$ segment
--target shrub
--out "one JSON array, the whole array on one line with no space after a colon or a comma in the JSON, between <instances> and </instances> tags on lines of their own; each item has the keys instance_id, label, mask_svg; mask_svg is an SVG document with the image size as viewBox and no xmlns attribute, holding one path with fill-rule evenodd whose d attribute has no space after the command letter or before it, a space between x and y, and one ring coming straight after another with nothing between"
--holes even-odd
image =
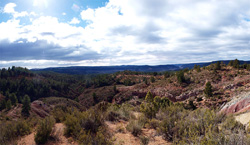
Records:
<instances>
[{"instance_id":1,"label":"shrub","mask_svg":"<svg viewBox=\"0 0 250 145\"><path fill-rule=\"evenodd\" d=\"M130 104L125 103L121 105L119 105L115 104L110 106L109 107L107 110L106 120L111 121L119 121L117 120L122 119L126 121L130 119L131 115L131 110L132 112L133 108Z\"/></svg>"},{"instance_id":2,"label":"shrub","mask_svg":"<svg viewBox=\"0 0 250 145\"><path fill-rule=\"evenodd\" d=\"M109 111L107 115L106 120L111 121L117 121L121 118L119 113L114 111Z\"/></svg>"},{"instance_id":3,"label":"shrub","mask_svg":"<svg viewBox=\"0 0 250 145\"><path fill-rule=\"evenodd\" d=\"M8 144L12 141L19 137L19 136L23 136L29 134L31 132L31 128L29 122L25 120L18 120L20 121L15 121L1 122L0 120L0 144Z\"/></svg>"},{"instance_id":4,"label":"shrub","mask_svg":"<svg viewBox=\"0 0 250 145\"><path fill-rule=\"evenodd\" d=\"M78 138L79 134L81 130L80 121L78 117L73 115L68 114L65 121L65 126L66 126L64 134L67 136L71 136L75 138Z\"/></svg>"},{"instance_id":5,"label":"shrub","mask_svg":"<svg viewBox=\"0 0 250 145\"><path fill-rule=\"evenodd\" d=\"M223 129L228 130L235 132L238 132L240 130L244 130L244 126L239 122L235 120L235 119L231 114L230 117L229 115L223 123L222 126Z\"/></svg>"},{"instance_id":6,"label":"shrub","mask_svg":"<svg viewBox=\"0 0 250 145\"><path fill-rule=\"evenodd\" d=\"M87 145L110 145L113 143L104 135L106 134L104 129L100 127L97 133L96 134L96 135L91 134L91 132L82 131L80 136L79 139L80 144Z\"/></svg>"},{"instance_id":7,"label":"shrub","mask_svg":"<svg viewBox=\"0 0 250 145\"><path fill-rule=\"evenodd\" d=\"M122 125L119 125L116 127L116 131L121 133L125 133L125 129Z\"/></svg>"},{"instance_id":8,"label":"shrub","mask_svg":"<svg viewBox=\"0 0 250 145\"><path fill-rule=\"evenodd\" d=\"M24 120L21 120L17 122L15 126L16 130L16 134L19 136L23 136L28 134L31 133L31 126L28 122Z\"/></svg>"},{"instance_id":9,"label":"shrub","mask_svg":"<svg viewBox=\"0 0 250 145\"><path fill-rule=\"evenodd\" d=\"M160 108L163 108L168 106L172 104L170 100L169 99L165 97L161 98L158 96L157 96L153 98L153 97L150 91L146 94L145 100L140 106L140 111L144 113L146 117L150 118L150 119L155 117L156 113L158 112Z\"/></svg>"},{"instance_id":10,"label":"shrub","mask_svg":"<svg viewBox=\"0 0 250 145\"><path fill-rule=\"evenodd\" d=\"M55 106L53 109L52 114L55 119L57 123L60 122L64 122L66 120L67 114L68 113L71 111L65 106L63 105L57 105L59 106Z\"/></svg>"},{"instance_id":11,"label":"shrub","mask_svg":"<svg viewBox=\"0 0 250 145\"><path fill-rule=\"evenodd\" d=\"M50 116L48 117L47 117L39 123L37 128L37 132L35 136L35 142L38 144L42 144L46 143L52 131L52 129L55 123L55 119L51 116Z\"/></svg>"},{"instance_id":12,"label":"shrub","mask_svg":"<svg viewBox=\"0 0 250 145\"><path fill-rule=\"evenodd\" d=\"M140 136L141 145L148 145L149 142L149 138L145 136Z\"/></svg>"},{"instance_id":13,"label":"shrub","mask_svg":"<svg viewBox=\"0 0 250 145\"><path fill-rule=\"evenodd\" d=\"M153 118L153 119L149 121L149 124L151 128L156 129L158 126L159 128L160 121Z\"/></svg>"},{"instance_id":14,"label":"shrub","mask_svg":"<svg viewBox=\"0 0 250 145\"><path fill-rule=\"evenodd\" d=\"M102 144L107 145L105 144L110 144L109 138L109 134L105 131L104 116L105 113L97 109L98 107L94 108L92 108L87 111L83 112L80 112L76 111L71 114L68 114L66 118L65 124L66 126L65 133L67 136L71 136L75 139L79 141L79 143L84 144Z\"/></svg>"},{"instance_id":15,"label":"shrub","mask_svg":"<svg viewBox=\"0 0 250 145\"><path fill-rule=\"evenodd\" d=\"M92 133L97 133L99 127L100 127L104 125L104 117L100 112L90 109L92 110L89 110L85 112L83 112L82 119L81 117L80 124L81 128L83 128L87 131L90 131Z\"/></svg>"},{"instance_id":16,"label":"shrub","mask_svg":"<svg viewBox=\"0 0 250 145\"><path fill-rule=\"evenodd\" d=\"M126 129L130 132L135 136L139 136L137 135L141 134L143 125L136 120L130 120L127 126L126 125Z\"/></svg>"}]
</instances>

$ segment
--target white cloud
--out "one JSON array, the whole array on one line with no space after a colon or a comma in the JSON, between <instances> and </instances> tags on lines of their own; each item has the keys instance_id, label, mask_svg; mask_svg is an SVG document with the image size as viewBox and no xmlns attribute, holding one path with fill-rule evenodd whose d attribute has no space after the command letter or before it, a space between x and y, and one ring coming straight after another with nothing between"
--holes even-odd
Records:
<instances>
[{"instance_id":1,"label":"white cloud","mask_svg":"<svg viewBox=\"0 0 250 145\"><path fill-rule=\"evenodd\" d=\"M62 14L63 16L67 15L64 11Z\"/></svg>"},{"instance_id":2,"label":"white cloud","mask_svg":"<svg viewBox=\"0 0 250 145\"><path fill-rule=\"evenodd\" d=\"M15 10L15 7L18 6L14 3L9 3L7 4L6 4L3 10L4 13L7 13L13 15L14 20L15 19L20 17L31 16L36 16L35 12L28 13L28 12L24 11L20 12L16 12Z\"/></svg>"},{"instance_id":3,"label":"white cloud","mask_svg":"<svg viewBox=\"0 0 250 145\"><path fill-rule=\"evenodd\" d=\"M15 19L0 23L0 31L7 35L0 35L0 41L7 40L12 43L19 42L23 42L22 45L44 41L51 45L56 47L47 49L55 51L69 61L71 65L108 65L131 64L157 64L180 63L217 60L222 59L249 59L250 55L249 43L250 39L250 9L248 8L250 1L245 0L235 1L231 1L223 0L219 1L203 0L193 0L189 1L183 0L168 1L156 0L110 0L105 6L94 9L89 8L81 12L81 16L82 20L87 22L87 25L83 27L69 25L72 24L79 24L80 19L74 18L68 23L62 23L57 18L49 16L44 16L33 18L31 24L22 26L19 21ZM11 4L4 9L5 13L11 13L15 17L31 15L24 12L17 13L14 9L16 5ZM43 56L38 53L37 55L47 58L52 57L48 54ZM56 59L62 59L62 57L56 56L53 65L56 65ZM68 65L67 60L57 65L63 64ZM72 7L79 8L76 5ZM91 51L91 55L87 54Z\"/></svg>"},{"instance_id":4,"label":"white cloud","mask_svg":"<svg viewBox=\"0 0 250 145\"><path fill-rule=\"evenodd\" d=\"M5 5L3 12L6 13L15 13L14 7L15 9L16 5L15 3L9 3Z\"/></svg>"},{"instance_id":5,"label":"white cloud","mask_svg":"<svg viewBox=\"0 0 250 145\"><path fill-rule=\"evenodd\" d=\"M92 21L94 19L95 15L95 11L93 9L89 8L88 9L81 12L81 17L83 20Z\"/></svg>"},{"instance_id":6,"label":"white cloud","mask_svg":"<svg viewBox=\"0 0 250 145\"><path fill-rule=\"evenodd\" d=\"M78 19L74 17L69 23L70 24L79 24L80 23L80 19L79 21Z\"/></svg>"}]
</instances>

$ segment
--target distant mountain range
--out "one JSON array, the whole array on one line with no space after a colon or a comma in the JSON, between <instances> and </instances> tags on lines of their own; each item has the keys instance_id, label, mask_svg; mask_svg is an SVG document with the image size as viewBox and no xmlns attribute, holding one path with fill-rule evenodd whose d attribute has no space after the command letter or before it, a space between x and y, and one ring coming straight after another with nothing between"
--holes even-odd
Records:
<instances>
[{"instance_id":1,"label":"distant mountain range","mask_svg":"<svg viewBox=\"0 0 250 145\"><path fill-rule=\"evenodd\" d=\"M50 71L59 73L74 74L103 74L114 73L120 71L131 70L129 71L148 72L156 72L171 71L175 71L187 68L189 69L193 68L195 64L198 65L202 66L201 67L210 65L210 64L218 62L216 61L211 61L213 62L197 63L180 64L164 65L157 65L153 66L147 65L131 65L111 66L80 66L60 67L55 67L40 69L31 69L31 71L37 72ZM248 65L250 62L250 61L240 61L241 64L247 63ZM228 64L230 60L224 60L222 61L226 64Z\"/></svg>"}]
</instances>

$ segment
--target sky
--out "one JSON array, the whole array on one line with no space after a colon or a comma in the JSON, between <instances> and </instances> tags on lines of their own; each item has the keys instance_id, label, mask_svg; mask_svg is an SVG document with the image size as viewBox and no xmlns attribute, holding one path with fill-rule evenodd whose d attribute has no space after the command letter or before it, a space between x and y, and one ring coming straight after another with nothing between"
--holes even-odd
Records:
<instances>
[{"instance_id":1,"label":"sky","mask_svg":"<svg viewBox=\"0 0 250 145\"><path fill-rule=\"evenodd\" d=\"M60 67L69 66L99 66L122 65L158 65L184 63L205 62L219 60L229 60L237 58L241 60L250 60L250 0L0 0L0 67L20 66L30 68Z\"/></svg>"}]
</instances>

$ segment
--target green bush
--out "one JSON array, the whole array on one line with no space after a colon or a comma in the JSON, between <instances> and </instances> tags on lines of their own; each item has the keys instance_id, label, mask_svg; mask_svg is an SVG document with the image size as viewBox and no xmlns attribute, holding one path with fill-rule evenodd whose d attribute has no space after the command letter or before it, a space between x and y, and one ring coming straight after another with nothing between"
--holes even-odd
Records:
<instances>
[{"instance_id":1,"label":"green bush","mask_svg":"<svg viewBox=\"0 0 250 145\"><path fill-rule=\"evenodd\" d=\"M127 126L126 125L126 129L130 132L135 136L139 136L137 135L141 134L143 125L141 123L140 124L138 120L130 120Z\"/></svg>"},{"instance_id":2,"label":"green bush","mask_svg":"<svg viewBox=\"0 0 250 145\"><path fill-rule=\"evenodd\" d=\"M75 138L78 138L80 131L82 130L80 124L80 118L77 116L68 114L65 121L65 126L66 126L64 134L67 136L71 136Z\"/></svg>"},{"instance_id":3,"label":"green bush","mask_svg":"<svg viewBox=\"0 0 250 145\"><path fill-rule=\"evenodd\" d=\"M160 121L153 118L153 119L149 121L149 124L151 128L156 129L158 126L159 128L160 122Z\"/></svg>"},{"instance_id":4,"label":"green bush","mask_svg":"<svg viewBox=\"0 0 250 145\"><path fill-rule=\"evenodd\" d=\"M98 131L95 135L91 134L91 132L82 131L80 136L79 139L79 143L85 145L112 145L112 142L104 135L106 134L103 128L101 126L98 130Z\"/></svg>"},{"instance_id":5,"label":"green bush","mask_svg":"<svg viewBox=\"0 0 250 145\"><path fill-rule=\"evenodd\" d=\"M150 118L150 119L155 117L156 113L158 112L160 108L164 108L172 104L172 102L166 97L160 98L159 96L153 97L153 96L150 91L146 94L145 100L140 106L140 111L144 113L146 117Z\"/></svg>"},{"instance_id":6,"label":"green bush","mask_svg":"<svg viewBox=\"0 0 250 145\"><path fill-rule=\"evenodd\" d=\"M55 119L57 123L60 122L64 122L66 120L67 114L68 113L71 111L66 107L68 106L61 105L57 105L59 106L55 106L53 109L52 114Z\"/></svg>"},{"instance_id":7,"label":"green bush","mask_svg":"<svg viewBox=\"0 0 250 145\"><path fill-rule=\"evenodd\" d=\"M42 144L46 143L49 138L52 131L52 129L55 123L55 119L51 116L47 117L39 123L37 128L37 132L35 136L35 142L38 144Z\"/></svg>"},{"instance_id":8,"label":"green bush","mask_svg":"<svg viewBox=\"0 0 250 145\"><path fill-rule=\"evenodd\" d=\"M148 145L149 142L149 138L145 136L140 136L141 145Z\"/></svg>"},{"instance_id":9,"label":"green bush","mask_svg":"<svg viewBox=\"0 0 250 145\"><path fill-rule=\"evenodd\" d=\"M23 136L29 134L31 131L31 127L27 120L22 120L22 119L18 121L10 121L4 122L0 121L0 144L8 144L12 141L19 137L19 136Z\"/></svg>"},{"instance_id":10,"label":"green bush","mask_svg":"<svg viewBox=\"0 0 250 145\"><path fill-rule=\"evenodd\" d=\"M66 127L65 131L65 135L70 136L79 141L80 144L102 144L107 145L105 144L110 144L109 137L110 137L108 133L105 131L106 127L104 123L105 113L97 109L99 107L96 107L84 112L80 112L76 111L72 113L67 115L65 123Z\"/></svg>"},{"instance_id":11,"label":"green bush","mask_svg":"<svg viewBox=\"0 0 250 145\"><path fill-rule=\"evenodd\" d=\"M158 128L158 133L162 134L166 140L171 141L175 144L235 144L235 142L240 141L240 137L243 144L247 144L248 142L245 131L244 130L244 126L236 121L235 121L234 117L230 116L226 116L225 114L221 113L217 113L216 111L204 108L200 109L200 108L193 111L185 110L182 105L175 104L160 110L156 116L161 122Z\"/></svg>"},{"instance_id":12,"label":"green bush","mask_svg":"<svg viewBox=\"0 0 250 145\"><path fill-rule=\"evenodd\" d=\"M129 105L131 104L123 103L122 105L118 105L116 104L109 106L109 107L106 112L107 116L106 114L106 120L111 121L117 121L121 119L126 121L130 119L132 110L133 110L133 106Z\"/></svg>"}]
</instances>

